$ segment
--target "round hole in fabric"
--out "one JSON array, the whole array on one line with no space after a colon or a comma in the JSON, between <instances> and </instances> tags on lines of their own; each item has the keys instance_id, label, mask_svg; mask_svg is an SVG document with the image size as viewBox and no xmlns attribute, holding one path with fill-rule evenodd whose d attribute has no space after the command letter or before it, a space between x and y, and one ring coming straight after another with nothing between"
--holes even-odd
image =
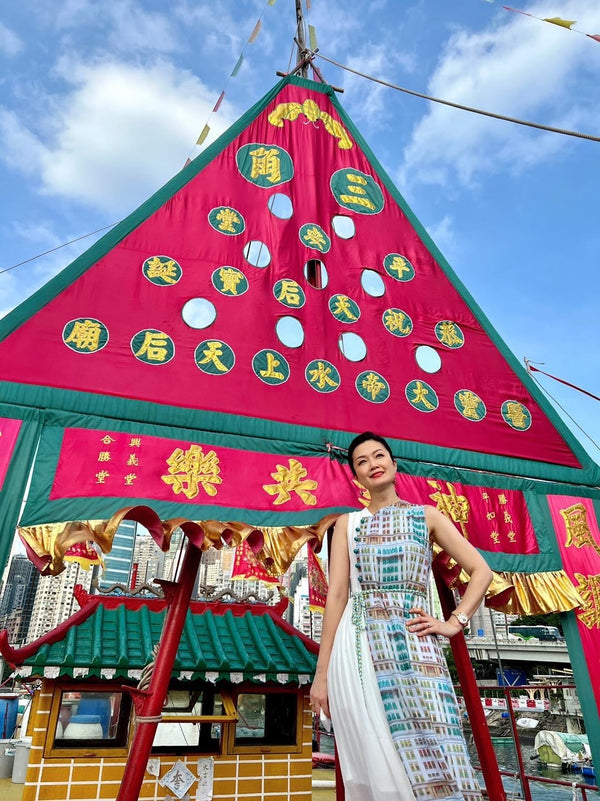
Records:
<instances>
[{"instance_id":1,"label":"round hole in fabric","mask_svg":"<svg viewBox=\"0 0 600 801\"><path fill-rule=\"evenodd\" d=\"M366 293L373 297L380 297L384 295L385 291L385 285L383 280L379 274L375 271L370 269L364 269L361 275L361 285Z\"/></svg>"},{"instance_id":2,"label":"round hole in fabric","mask_svg":"<svg viewBox=\"0 0 600 801\"><path fill-rule=\"evenodd\" d=\"M271 260L271 254L266 244L257 240L251 240L244 247L243 253L244 257L252 266L263 269L269 265Z\"/></svg>"},{"instance_id":3,"label":"round hole in fabric","mask_svg":"<svg viewBox=\"0 0 600 801\"><path fill-rule=\"evenodd\" d=\"M364 340L357 334L350 332L343 332L338 339L338 343L340 351L344 357L350 361L355 362L361 361L366 357L367 349Z\"/></svg>"},{"instance_id":4,"label":"round hole in fabric","mask_svg":"<svg viewBox=\"0 0 600 801\"><path fill-rule=\"evenodd\" d=\"M318 259L311 259L304 264L304 275L308 283L313 287L317 289L322 289L326 287L328 283L328 275L327 270L323 262Z\"/></svg>"},{"instance_id":5,"label":"round hole in fabric","mask_svg":"<svg viewBox=\"0 0 600 801\"><path fill-rule=\"evenodd\" d=\"M184 304L182 311L182 316L185 323L190 327L196 329L203 329L208 327L215 321L217 313L214 304L206 298L192 298Z\"/></svg>"},{"instance_id":6,"label":"round hole in fabric","mask_svg":"<svg viewBox=\"0 0 600 801\"><path fill-rule=\"evenodd\" d=\"M267 205L270 212L276 217L280 219L286 220L291 218L293 214L293 205L289 196L283 193L275 193L269 197Z\"/></svg>"},{"instance_id":7,"label":"round hole in fabric","mask_svg":"<svg viewBox=\"0 0 600 801\"><path fill-rule=\"evenodd\" d=\"M287 347L294 348L300 347L304 341L304 330L301 322L296 318L292 316L283 316L276 322L276 332L281 343Z\"/></svg>"},{"instance_id":8,"label":"round hole in fabric","mask_svg":"<svg viewBox=\"0 0 600 801\"><path fill-rule=\"evenodd\" d=\"M426 345L421 345L416 348L415 355L416 362L421 369L428 373L436 373L441 369L442 361L438 351L431 347Z\"/></svg>"},{"instance_id":9,"label":"round hole in fabric","mask_svg":"<svg viewBox=\"0 0 600 801\"><path fill-rule=\"evenodd\" d=\"M337 236L343 239L348 239L353 238L356 232L354 220L350 217L345 215L335 215L332 219L332 228Z\"/></svg>"}]
</instances>

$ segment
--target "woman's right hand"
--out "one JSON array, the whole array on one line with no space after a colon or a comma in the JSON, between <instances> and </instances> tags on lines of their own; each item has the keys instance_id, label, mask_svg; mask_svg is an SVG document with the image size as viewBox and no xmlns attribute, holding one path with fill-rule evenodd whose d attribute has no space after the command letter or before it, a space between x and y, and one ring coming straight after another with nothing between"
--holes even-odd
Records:
<instances>
[{"instance_id":1,"label":"woman's right hand","mask_svg":"<svg viewBox=\"0 0 600 801\"><path fill-rule=\"evenodd\" d=\"M318 716L323 712L328 719L330 716L328 702L327 680L326 676L322 677L318 677L316 676L311 687L310 694L310 701L312 712Z\"/></svg>"}]
</instances>

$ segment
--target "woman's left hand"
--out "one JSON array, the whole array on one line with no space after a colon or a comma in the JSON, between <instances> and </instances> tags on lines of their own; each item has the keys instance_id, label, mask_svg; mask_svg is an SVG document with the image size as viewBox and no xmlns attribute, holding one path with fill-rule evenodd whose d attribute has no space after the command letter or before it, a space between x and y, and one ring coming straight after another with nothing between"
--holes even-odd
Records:
<instances>
[{"instance_id":1,"label":"woman's left hand","mask_svg":"<svg viewBox=\"0 0 600 801\"><path fill-rule=\"evenodd\" d=\"M426 613L424 609L417 607L413 607L409 611L417 616L407 621L406 625L409 631L419 637L431 635L441 635L450 638L462 630L462 626L455 616L451 616L448 621L442 621Z\"/></svg>"}]
</instances>

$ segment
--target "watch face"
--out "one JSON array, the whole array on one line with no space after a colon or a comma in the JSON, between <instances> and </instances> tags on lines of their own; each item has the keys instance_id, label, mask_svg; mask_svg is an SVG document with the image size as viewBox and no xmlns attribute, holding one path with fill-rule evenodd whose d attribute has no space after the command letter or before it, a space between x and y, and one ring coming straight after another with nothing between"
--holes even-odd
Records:
<instances>
[{"instance_id":1,"label":"watch face","mask_svg":"<svg viewBox=\"0 0 600 801\"><path fill-rule=\"evenodd\" d=\"M466 626L469 621L469 618L463 613L456 613L457 618L461 624L461 625Z\"/></svg>"}]
</instances>

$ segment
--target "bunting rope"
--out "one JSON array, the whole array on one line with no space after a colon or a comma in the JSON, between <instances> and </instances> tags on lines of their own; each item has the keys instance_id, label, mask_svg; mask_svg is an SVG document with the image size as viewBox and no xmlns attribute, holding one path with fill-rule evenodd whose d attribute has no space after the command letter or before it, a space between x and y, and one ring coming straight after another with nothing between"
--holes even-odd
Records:
<instances>
[{"instance_id":1,"label":"bunting rope","mask_svg":"<svg viewBox=\"0 0 600 801\"><path fill-rule=\"evenodd\" d=\"M511 117L442 99L434 97L409 89L400 86L354 69L329 58L319 52L312 54L341 69L371 81L407 94L423 99L480 115L540 130L597 142L600 142L600 137L593 135L555 127Z\"/></svg>"},{"instance_id":2,"label":"bunting rope","mask_svg":"<svg viewBox=\"0 0 600 801\"><path fill-rule=\"evenodd\" d=\"M600 34L590 34L584 31L571 27L576 24L576 20L567 20L561 17L543 18L522 10L503 5L502 8L507 11L519 14L533 18L539 21L548 23L587 37L600 43ZM493 4L495 0L486 0L486 2Z\"/></svg>"},{"instance_id":3,"label":"bunting rope","mask_svg":"<svg viewBox=\"0 0 600 801\"><path fill-rule=\"evenodd\" d=\"M532 366L530 361L525 358L524 360L526 368L532 379L542 391L554 404L560 408L563 412L587 439L600 451L600 446L579 424L569 413L565 408L541 383L532 373L533 371L541 373L581 392L597 400L600 400L598 397L572 384Z\"/></svg>"}]
</instances>

